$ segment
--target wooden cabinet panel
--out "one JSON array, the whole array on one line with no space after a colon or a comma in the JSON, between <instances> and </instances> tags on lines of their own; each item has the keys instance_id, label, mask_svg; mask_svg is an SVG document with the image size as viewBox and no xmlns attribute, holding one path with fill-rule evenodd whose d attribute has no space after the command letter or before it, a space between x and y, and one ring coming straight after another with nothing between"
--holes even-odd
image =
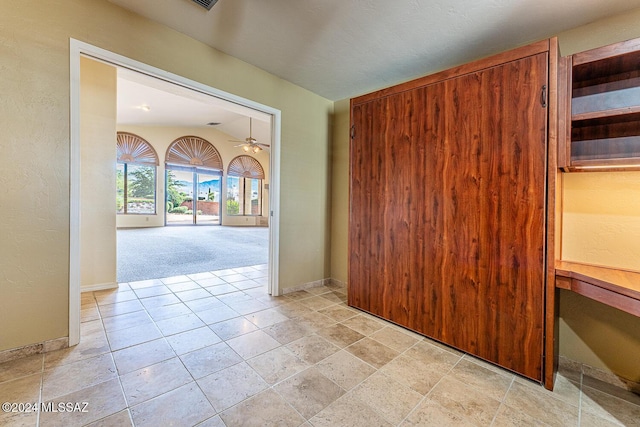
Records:
<instances>
[{"instance_id":1,"label":"wooden cabinet panel","mask_svg":"<svg viewBox=\"0 0 640 427\"><path fill-rule=\"evenodd\" d=\"M359 286L351 287L350 304L405 325L411 324L410 317L423 310L417 306L422 300L415 295L416 283L421 283L425 271L417 263L416 255L424 253L424 233L417 231L425 227L426 217L424 210L424 162L427 146L419 139L410 136L424 134L426 130L425 122L427 116L412 107L424 105L426 98L426 90L422 89L373 101L354 108L352 112L355 134L351 150L350 275L358 278Z\"/></svg>"},{"instance_id":2,"label":"wooden cabinet panel","mask_svg":"<svg viewBox=\"0 0 640 427\"><path fill-rule=\"evenodd\" d=\"M444 80L352 104L353 136L351 146L349 304L377 315L537 380L542 381L545 272L545 217L547 109L543 106L542 87L547 85L548 54L544 52Z\"/></svg>"}]
</instances>

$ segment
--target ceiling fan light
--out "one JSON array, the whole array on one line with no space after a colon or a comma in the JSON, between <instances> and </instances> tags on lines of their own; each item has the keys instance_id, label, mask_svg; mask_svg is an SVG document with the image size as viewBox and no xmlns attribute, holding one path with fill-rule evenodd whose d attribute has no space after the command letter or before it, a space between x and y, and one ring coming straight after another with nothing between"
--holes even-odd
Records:
<instances>
[{"instance_id":1,"label":"ceiling fan light","mask_svg":"<svg viewBox=\"0 0 640 427\"><path fill-rule=\"evenodd\" d=\"M249 152L251 148L249 145L245 145L241 148L246 152Z\"/></svg>"},{"instance_id":2,"label":"ceiling fan light","mask_svg":"<svg viewBox=\"0 0 640 427\"><path fill-rule=\"evenodd\" d=\"M260 147L257 145L256 144L253 148L253 152L255 153L259 153L257 152L261 151L261 147Z\"/></svg>"}]
</instances>

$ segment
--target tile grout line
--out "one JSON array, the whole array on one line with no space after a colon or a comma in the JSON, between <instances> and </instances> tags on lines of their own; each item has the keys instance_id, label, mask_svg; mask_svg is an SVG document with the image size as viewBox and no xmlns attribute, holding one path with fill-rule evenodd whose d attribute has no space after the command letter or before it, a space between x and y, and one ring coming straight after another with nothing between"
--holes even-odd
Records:
<instances>
[{"instance_id":1,"label":"tile grout line","mask_svg":"<svg viewBox=\"0 0 640 427\"><path fill-rule=\"evenodd\" d=\"M116 375L118 378L121 391L123 395L126 406L125 410L129 412L129 417L133 423L131 408L127 396L124 392L124 388L122 382L122 375L119 374L114 358L114 351L111 350L111 345L106 330L104 322L105 318L100 308L101 306L98 302L94 291L91 295L94 304L96 308L98 319L93 320L99 320L102 327L102 333L107 340L111 360L116 368ZM341 324L345 321L352 319L357 316L361 316L366 319L370 319L374 321L378 321L378 318L358 312L354 312L354 316L348 318L340 321L319 311L324 310L334 307L339 307L347 304L343 301L339 302L330 301L333 302L328 306L317 309L313 308L304 304L300 304L310 310L310 312L302 314L298 314L293 317L286 315L287 321L295 319L311 313L316 313L328 317L333 322L330 326ZM239 318L247 320L259 328L257 330L264 331L271 326L281 322L277 322L273 324L262 327L256 325L247 318L253 314L258 313L277 308L277 307L288 304L297 304L309 299L319 297L334 291L329 291L317 294L311 294L303 298L285 300L287 301L277 306L272 306L266 305L266 308L257 311L244 314L239 313L234 319ZM291 375L273 384L266 383L266 381L248 362L253 359L275 349L271 349L256 355L251 358L246 360L241 356L242 361L235 363L234 366L239 363L245 362L268 386L265 390L272 389L274 391L291 407L306 420L306 418L296 410L291 405L274 387L279 384L300 373L312 367L317 368L322 361L319 361L312 365L308 366L303 370L297 373ZM464 358L463 354L448 370L420 400L403 419L401 423L407 420L432 393L437 386L449 375L453 372L454 368L460 364ZM397 351L396 350L373 337L377 332L382 331L388 328L395 331L388 322L380 321L378 322L382 324L382 328L367 335L363 334L363 337L345 347L336 346L340 349L333 354L335 354L339 352L360 341L365 338L369 338L374 341L387 348ZM578 413L578 426L582 419L583 410L584 384L584 373L581 371L580 378L580 393L578 403L579 410ZM514 386L517 377L513 376L505 394L501 400L497 410L491 422L491 425L495 424L498 413L502 407L507 406L505 403L507 396ZM41 359L39 395L39 402L42 402L44 383L44 378L46 363L46 354L43 354ZM366 380L372 376L370 375L351 388L350 390L346 390L329 378L327 378L344 392L344 394L319 411L318 414L331 405L339 399L354 391L366 381ZM178 358L183 366L189 374L193 382L195 382L199 389L204 394L200 385L191 372L186 367L180 355L176 354L173 356ZM264 390L249 397L220 412L216 412L212 417L207 418L207 420L216 416L218 416L225 411L250 399L253 398L263 392ZM422 339L401 351L394 358L404 354L413 348L426 340ZM317 333L318 331L326 327L326 324L324 327L317 330L309 331L311 333L305 336L317 335L333 345L335 344ZM148 311L148 308L141 303L142 307L141 311L145 311L150 318L153 324L157 327L157 321L152 317ZM380 370L347 351L347 352L360 360L365 364L372 367L375 371L373 375L381 371ZM239 289L236 292L248 295L253 300L257 300L256 296L246 293L247 290ZM368 407L372 409L374 413L379 415L386 420L386 418L374 408L371 408L366 402L362 402ZM176 293L169 288L169 291L179 299L179 304L187 305L186 303L179 298ZM285 348L290 343L284 344L278 342L279 346L275 348ZM40 414L38 413L36 420L36 425L39 426L40 422ZM197 318L197 314L188 306L189 310L189 315L194 314ZM215 322L211 324L207 324L204 321L206 327L210 329L212 325L221 322ZM147 401L163 395L176 389L172 389L162 394L147 400ZM190 278L190 280L198 285L201 289L205 289L196 281ZM166 340L167 336L161 331L161 338ZM133 293L137 301L141 300L134 291ZM219 337L221 342L226 344L228 340L223 339ZM135 344L119 350L122 350L132 347L140 344ZM183 354L187 354L202 349L199 348ZM229 306L224 301L220 300L222 304L233 309ZM114 412L100 419L103 419L115 414ZM475 363L475 361L472 357L469 361L471 363ZM446 351L448 350L440 348L441 351ZM214 298L219 299L217 296L213 295ZM603 391L602 393L609 395L611 395ZM560 400L562 400L554 396L550 396ZM399 330L400 334L405 331ZM173 304L171 304L162 307L167 307ZM123 301L120 303L124 303L129 301ZM120 302L115 302L112 304L117 304ZM383 371L381 375L386 375ZM148 342L147 340L140 345ZM168 285L162 285L168 288ZM116 316L107 316L111 318ZM246 335L244 333L238 336ZM124 313L121 315L128 314L130 313ZM91 422L99 421L98 419ZM105 306L110 304L104 304ZM342 325L348 328L348 326ZM232 351L236 351L231 348ZM479 363L478 365L482 367ZM617 396L612 396L618 398ZM448 353L455 354L450 352Z\"/></svg>"},{"instance_id":2,"label":"tile grout line","mask_svg":"<svg viewBox=\"0 0 640 427\"><path fill-rule=\"evenodd\" d=\"M187 353L181 354L176 353L174 348L173 350L176 357L180 362L185 369L189 374L192 380L192 381L202 394L207 400L211 406L215 413L216 414L197 423L200 424L212 418L216 417L220 417L220 414L230 408L228 408L222 411L217 411L213 404L207 395L202 388L200 384L191 371L187 367L181 357L185 355L202 349L199 348ZM212 331L215 335L215 331L211 329L210 325L203 321L193 309L187 305L185 301L184 301L177 295L175 291L174 291L165 284L163 282L163 286L166 286L172 294L176 296L180 300L180 304L183 304L189 308L190 313L187 315L194 315L204 323L205 327ZM189 280L193 282L199 286L199 289L203 289L207 291L214 298L221 302L225 307L229 307L231 310L235 311L223 301L219 299L217 295L214 295L205 288L195 280L191 279ZM157 327L157 321L151 315L148 311L146 306L141 302L142 305L156 327ZM219 337L221 343L223 343L226 345L236 354L235 350L226 343L227 340L223 339ZM153 399L157 398L170 392L174 390L173 389L147 400L146 402ZM247 361L239 355L241 361L240 361L230 366L234 366ZM133 424L133 416L131 412L130 408L127 401L127 407ZM232 292L242 292L243 294L247 294L242 289L236 288L237 290ZM158 328L160 331L163 339L167 340L167 336ZM246 318L245 316L239 313L236 314L240 315L236 317ZM134 296L135 294L139 301L141 299L134 291ZM176 335L182 332L177 332L179 333L169 335L169 336ZM126 400L126 396L123 389L123 393ZM233 286L231 283L227 282L229 285ZM253 369L249 364L246 365ZM243 400L244 401L249 399L250 397ZM218 323L217 321L213 323ZM141 404L145 402L140 402ZM214 373L209 374L213 375ZM256 287L260 287L260 285ZM238 404L242 402L238 402ZM182 331L187 332L189 331ZM186 283L188 282L183 282ZM178 317L180 316L175 316ZM162 319L165 320L167 319ZM204 378L207 376L203 377Z\"/></svg>"},{"instance_id":3,"label":"tile grout line","mask_svg":"<svg viewBox=\"0 0 640 427\"><path fill-rule=\"evenodd\" d=\"M506 402L507 395L508 395L516 380L515 374L512 378L508 388L507 389L503 397L500 401L500 403L498 407L490 425L492 426L494 425L502 407L507 406L505 402Z\"/></svg>"},{"instance_id":4,"label":"tile grout line","mask_svg":"<svg viewBox=\"0 0 640 427\"><path fill-rule=\"evenodd\" d=\"M43 352L42 357L41 363L40 380L40 384L38 396L38 405L41 405L40 406L37 411L36 418L36 427L40 427L40 419L41 411L39 410L42 406L43 401L42 401L44 382L45 355Z\"/></svg>"},{"instance_id":5,"label":"tile grout line","mask_svg":"<svg viewBox=\"0 0 640 427\"><path fill-rule=\"evenodd\" d=\"M581 365L580 380L580 391L578 405L578 426L582 425L581 424L582 412L583 409L582 406L583 393L584 375L583 370Z\"/></svg>"},{"instance_id":6,"label":"tile grout line","mask_svg":"<svg viewBox=\"0 0 640 427\"><path fill-rule=\"evenodd\" d=\"M309 365L299 372L294 373L272 384L266 383L266 381L259 372L258 373L252 365L248 362L278 348L286 348L288 349L287 345L291 343L283 344L278 342L279 346L275 348L261 353L254 356L249 359L245 360L244 359L240 363L244 362L251 368L253 372L257 375L269 386L264 390L254 395L250 396L243 400L222 411L217 414L218 416L222 413L253 398L266 390L271 390L275 393L292 409L305 421L301 425L310 421L294 407L291 404L281 393L276 390L276 386L283 383L288 380L303 372L312 368L316 368L321 361L317 362L313 365ZM326 378L343 392L344 392L337 400L348 393L348 391L344 389L332 380L330 378ZM335 400L315 414L313 416L317 415L319 413L335 402ZM312 298L316 296L321 296L319 295L313 295L307 298L304 298L293 302L301 301L302 300ZM263 331L267 328L274 325L267 325L257 330ZM312 332L309 336L316 335L321 338L325 339L316 333L318 332ZM328 308L337 305L341 303L336 303L320 309ZM247 315L253 314L254 313L249 313L246 315L242 315L238 316L246 319ZM335 346L339 349L335 354L345 349ZM319 313L319 310L310 308L314 312ZM287 321L291 320L301 316L297 316L293 318L288 318ZM271 309L277 307L270 307L265 310ZM295 357L304 362L304 360L300 359L296 356ZM222 341L226 343L226 339ZM328 341L330 344L334 344ZM336 320L332 318L331 320ZM291 342L298 341L295 340ZM339 322L336 322L337 325ZM249 319L246 320L250 321Z\"/></svg>"}]
</instances>

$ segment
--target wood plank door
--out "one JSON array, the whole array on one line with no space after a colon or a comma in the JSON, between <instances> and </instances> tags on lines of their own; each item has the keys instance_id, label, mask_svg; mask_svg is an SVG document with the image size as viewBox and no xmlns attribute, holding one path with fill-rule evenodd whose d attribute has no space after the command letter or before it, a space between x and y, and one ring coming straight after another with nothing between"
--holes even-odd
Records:
<instances>
[{"instance_id":1,"label":"wood plank door","mask_svg":"<svg viewBox=\"0 0 640 427\"><path fill-rule=\"evenodd\" d=\"M542 104L542 86L547 84L547 54L543 53L476 72L354 106L352 113L355 134L351 147L349 303L353 305L539 381L542 377L545 268L546 109Z\"/></svg>"}]
</instances>

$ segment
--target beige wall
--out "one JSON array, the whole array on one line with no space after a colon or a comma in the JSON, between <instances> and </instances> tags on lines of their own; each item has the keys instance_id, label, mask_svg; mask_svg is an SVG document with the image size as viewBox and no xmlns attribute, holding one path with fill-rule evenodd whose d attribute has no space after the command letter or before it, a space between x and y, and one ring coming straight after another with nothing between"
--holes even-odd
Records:
<instances>
[{"instance_id":1,"label":"beige wall","mask_svg":"<svg viewBox=\"0 0 640 427\"><path fill-rule=\"evenodd\" d=\"M69 263L69 159L70 155L69 100L69 39L73 38L236 95L279 109L282 113L281 165L280 284L283 289L328 277L330 272L329 247L329 133L332 102L200 43L184 35L130 13L106 1L62 0L43 2L32 0L8 0L3 2L0 20L1 98L0 178L3 190L2 203L0 262L2 297L0 301L0 351L68 335Z\"/></svg>"},{"instance_id":2,"label":"beige wall","mask_svg":"<svg viewBox=\"0 0 640 427\"><path fill-rule=\"evenodd\" d=\"M81 216L80 221L81 287L112 287L116 285L116 224L114 212L114 198L110 196L115 194L115 173L114 169L117 101L116 96L116 69L112 66L86 58L81 58L80 97L81 118L80 122L81 190L80 196Z\"/></svg>"},{"instance_id":3,"label":"beige wall","mask_svg":"<svg viewBox=\"0 0 640 427\"><path fill-rule=\"evenodd\" d=\"M593 172L589 173L566 173L563 178L563 232L562 259L609 266L640 271L640 172Z\"/></svg>"},{"instance_id":4,"label":"beige wall","mask_svg":"<svg viewBox=\"0 0 640 427\"><path fill-rule=\"evenodd\" d=\"M349 190L349 153L350 101L346 99L335 103L334 109L332 151L332 200L331 249L331 278L347 283L348 278L348 242Z\"/></svg>"},{"instance_id":5,"label":"beige wall","mask_svg":"<svg viewBox=\"0 0 640 427\"><path fill-rule=\"evenodd\" d=\"M634 316L569 291L560 291L560 311L559 334L560 354L568 358L606 371L610 371L626 379L640 382L640 367L638 361L640 353L640 319Z\"/></svg>"},{"instance_id":6,"label":"beige wall","mask_svg":"<svg viewBox=\"0 0 640 427\"><path fill-rule=\"evenodd\" d=\"M160 164L157 170L157 182L156 215L117 215L117 226L122 228L133 227L164 226L165 155L168 147L177 138L188 135L198 136L208 141L214 145L220 154L223 163L225 179L229 163L236 157L240 155L250 155L259 161L265 173L266 178L263 183L270 183L270 165L269 152L263 150L256 154L249 154L239 149L234 147L234 143L227 142L236 138L212 128L171 127L118 125L118 131L129 132L140 136L152 145L158 155ZM226 209L223 209L226 201L226 179L222 181L222 202L221 207L223 215L221 222L225 225L243 226L256 225L256 219L252 217L234 216L226 215ZM269 210L269 191L263 189L262 197L263 217L267 217Z\"/></svg>"},{"instance_id":7,"label":"beige wall","mask_svg":"<svg viewBox=\"0 0 640 427\"><path fill-rule=\"evenodd\" d=\"M69 202L69 104L68 75L69 61L63 56L68 39L53 42L44 34L34 36L38 23L26 18L33 7L38 8L36 2L12 1L10 5L3 3L0 19L0 54L2 74L0 81L0 126L2 133L0 140L0 174L2 214L0 221L0 287L2 294L0 301L0 350L66 336L68 328ZM23 40L31 40L24 46Z\"/></svg>"},{"instance_id":8,"label":"beige wall","mask_svg":"<svg viewBox=\"0 0 640 427\"><path fill-rule=\"evenodd\" d=\"M614 173L601 172L593 173L565 174L564 179L564 193L565 203L563 241L564 256L575 260L601 263L640 270L640 208L640 172L628 172ZM572 359L600 368L610 370L629 379L640 380L640 366L637 362L637 356L640 352L640 319L578 295L563 292L560 297L560 353ZM334 131L332 145L333 168L332 173L332 277L344 281L347 276L348 173L349 119L348 100L335 102ZM633 11L558 34L561 54L566 55L619 41L640 37L640 8Z\"/></svg>"}]
</instances>

